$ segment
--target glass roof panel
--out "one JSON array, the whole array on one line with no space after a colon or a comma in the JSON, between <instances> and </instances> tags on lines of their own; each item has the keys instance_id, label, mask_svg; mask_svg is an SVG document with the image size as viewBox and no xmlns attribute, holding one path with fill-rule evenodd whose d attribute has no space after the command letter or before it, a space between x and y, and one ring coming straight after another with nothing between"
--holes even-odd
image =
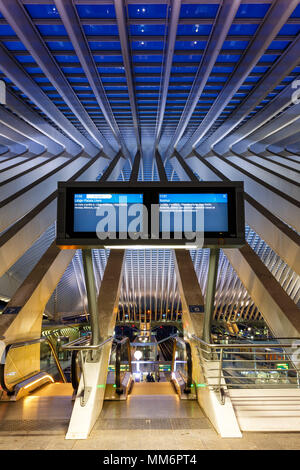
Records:
<instances>
[{"instance_id":1,"label":"glass roof panel","mask_svg":"<svg viewBox=\"0 0 300 470\"><path fill-rule=\"evenodd\" d=\"M16 34L14 30L12 29L10 25L6 24L1 24L0 27L0 35L7 36L16 36Z\"/></svg>"},{"instance_id":2,"label":"glass roof panel","mask_svg":"<svg viewBox=\"0 0 300 470\"><path fill-rule=\"evenodd\" d=\"M141 19L142 18L165 18L167 13L167 5L165 4L129 4L128 7L128 14L129 18L135 19L137 18Z\"/></svg>"},{"instance_id":3,"label":"glass roof panel","mask_svg":"<svg viewBox=\"0 0 300 470\"><path fill-rule=\"evenodd\" d=\"M63 35L67 36L67 32L64 26L65 25L56 25L52 24L54 25L37 25L37 28L39 32L43 35L48 36Z\"/></svg>"},{"instance_id":4,"label":"glass roof panel","mask_svg":"<svg viewBox=\"0 0 300 470\"><path fill-rule=\"evenodd\" d=\"M118 35L118 27L115 23L115 25L83 25L83 29L86 35Z\"/></svg>"},{"instance_id":5,"label":"glass roof panel","mask_svg":"<svg viewBox=\"0 0 300 470\"><path fill-rule=\"evenodd\" d=\"M165 35L166 31L166 29L165 25L153 25L141 24L143 25L137 24L139 25L130 25L130 33L133 35L144 35L142 34L149 35Z\"/></svg>"},{"instance_id":6,"label":"glass roof panel","mask_svg":"<svg viewBox=\"0 0 300 470\"><path fill-rule=\"evenodd\" d=\"M96 50L115 50L119 51L121 49L120 47L120 43L116 41L107 41L103 42L97 41L90 41L88 42L91 49L91 50L95 51Z\"/></svg>"},{"instance_id":7,"label":"glass roof panel","mask_svg":"<svg viewBox=\"0 0 300 470\"><path fill-rule=\"evenodd\" d=\"M192 25L179 24L177 30L177 35L196 35L194 36L201 35L209 35L212 29L212 25L202 25L198 24Z\"/></svg>"},{"instance_id":8,"label":"glass roof panel","mask_svg":"<svg viewBox=\"0 0 300 470\"><path fill-rule=\"evenodd\" d=\"M232 24L230 28L228 34L231 35L254 35L257 30L259 25L257 24Z\"/></svg>"},{"instance_id":9,"label":"glass roof panel","mask_svg":"<svg viewBox=\"0 0 300 470\"><path fill-rule=\"evenodd\" d=\"M216 14L218 10L218 5L216 4L209 4L209 2L207 2L208 4L199 5L191 4L187 4L181 5L180 16L180 18L215 18Z\"/></svg>"},{"instance_id":10,"label":"glass roof panel","mask_svg":"<svg viewBox=\"0 0 300 470\"><path fill-rule=\"evenodd\" d=\"M59 18L59 14L57 8L52 4L31 4L29 3L24 5L29 14L32 18L41 18L39 19L46 18L44 19L51 18Z\"/></svg>"},{"instance_id":11,"label":"glass roof panel","mask_svg":"<svg viewBox=\"0 0 300 470\"><path fill-rule=\"evenodd\" d=\"M241 4L237 12L236 17L237 18L263 18L269 9L270 5L271 4Z\"/></svg>"},{"instance_id":12,"label":"glass roof panel","mask_svg":"<svg viewBox=\"0 0 300 470\"><path fill-rule=\"evenodd\" d=\"M132 49L133 51L140 50L163 50L164 46L164 42L162 41L132 41L131 46L132 44Z\"/></svg>"},{"instance_id":13,"label":"glass roof panel","mask_svg":"<svg viewBox=\"0 0 300 470\"><path fill-rule=\"evenodd\" d=\"M46 41L46 43L48 46L50 50L56 50L69 51L74 50L73 47L72 43L68 41Z\"/></svg>"},{"instance_id":14,"label":"glass roof panel","mask_svg":"<svg viewBox=\"0 0 300 470\"><path fill-rule=\"evenodd\" d=\"M116 18L114 5L108 4L97 5L93 4L78 4L76 6L79 17L83 19L104 18L114 19Z\"/></svg>"},{"instance_id":15,"label":"glass roof panel","mask_svg":"<svg viewBox=\"0 0 300 470\"><path fill-rule=\"evenodd\" d=\"M296 35L299 33L300 29L300 23L299 25L293 24L287 24L283 26L279 32L278 35Z\"/></svg>"},{"instance_id":16,"label":"glass roof panel","mask_svg":"<svg viewBox=\"0 0 300 470\"><path fill-rule=\"evenodd\" d=\"M202 49L204 49L206 46L206 41L200 41L195 39L195 41L180 41L180 40L175 42L175 51L178 50L191 50L191 54L193 50Z\"/></svg>"},{"instance_id":17,"label":"glass roof panel","mask_svg":"<svg viewBox=\"0 0 300 470\"><path fill-rule=\"evenodd\" d=\"M11 51L26 51L26 49L22 42L18 41L2 41L2 42L7 49Z\"/></svg>"}]
</instances>

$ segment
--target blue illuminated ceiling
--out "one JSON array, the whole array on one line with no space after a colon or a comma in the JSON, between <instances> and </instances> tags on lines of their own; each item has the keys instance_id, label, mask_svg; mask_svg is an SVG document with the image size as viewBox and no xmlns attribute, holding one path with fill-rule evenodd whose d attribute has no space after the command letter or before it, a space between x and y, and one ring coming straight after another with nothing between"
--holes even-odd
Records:
<instances>
[{"instance_id":1,"label":"blue illuminated ceiling","mask_svg":"<svg viewBox=\"0 0 300 470\"><path fill-rule=\"evenodd\" d=\"M22 0L21 4L40 39L46 46L60 71L69 84L89 117L101 134L116 147L122 139L133 157L138 146L133 117L136 113L144 159L144 163L152 157L155 142L163 154L168 147L180 122L186 112L185 107L207 48L221 8L218 1L208 2L182 1L175 26L176 34L173 53L168 50L172 25L172 2L157 1L140 3L133 1L124 2L124 19L126 27L126 38L119 34L118 20L114 2L76 0L74 4L83 33L103 87L108 118L101 109L83 65L67 32L66 18L61 19L59 2ZM184 147L204 118L233 73L237 73L243 57L260 28L264 28L264 22L273 2L244 2L240 3L215 62L212 67L190 117L184 124L184 130L177 144L177 148ZM0 14L0 37L2 44L67 119L88 139L94 140L78 114L57 88L47 67L40 59L34 45L26 46L5 16ZM271 68L297 37L300 29L300 6L297 6L270 43L261 45L260 56L243 81L203 136L204 140L220 127L264 78ZM264 107L298 75L300 66L287 71L283 80L264 96L260 103L250 110L248 118ZM2 72L1 77L42 115L51 119L46 110L27 96L21 88L15 84L13 78ZM128 41L129 63L124 59L123 41ZM164 97L164 80L168 81L167 91ZM133 88L131 91L128 75L132 77ZM161 127L157 136L158 125L161 118Z\"/></svg>"}]
</instances>

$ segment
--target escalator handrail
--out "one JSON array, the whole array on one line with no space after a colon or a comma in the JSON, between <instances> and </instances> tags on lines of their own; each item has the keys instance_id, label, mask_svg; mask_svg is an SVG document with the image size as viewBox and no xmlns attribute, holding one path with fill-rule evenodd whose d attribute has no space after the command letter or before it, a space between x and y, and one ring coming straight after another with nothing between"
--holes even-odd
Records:
<instances>
[{"instance_id":1,"label":"escalator handrail","mask_svg":"<svg viewBox=\"0 0 300 470\"><path fill-rule=\"evenodd\" d=\"M132 372L131 357L131 348L130 341L129 337L126 337L121 340L114 339L117 345L116 346L116 354L115 373L115 377L116 393L118 394L122 394L123 392L121 381L121 354L123 345L126 344L127 346L127 353L128 357L129 371Z\"/></svg>"},{"instance_id":2,"label":"escalator handrail","mask_svg":"<svg viewBox=\"0 0 300 470\"><path fill-rule=\"evenodd\" d=\"M0 365L0 385L3 390L9 394L12 394L15 387L27 377L23 377L19 382L15 383L10 386L6 383L5 378L5 372L6 360L10 349L14 347L15 348L26 346L32 344L47 342L50 347L51 351L52 352L57 366L62 379L65 384L67 382L64 374L61 367L55 350L51 342L45 337L40 337L38 338L25 340L6 344L1 358ZM29 375L28 374L28 378L33 375L38 371L36 371Z\"/></svg>"},{"instance_id":3,"label":"escalator handrail","mask_svg":"<svg viewBox=\"0 0 300 470\"><path fill-rule=\"evenodd\" d=\"M173 373L174 371L174 367L176 359L175 356L177 348L177 344L180 343L185 349L186 358L187 370L187 378L185 387L184 392L188 394L189 393L191 393L192 383L193 385L192 372L193 372L192 365L192 356L191 347L189 342L181 338L178 337L174 339L173 349L172 364L171 369Z\"/></svg>"}]
</instances>

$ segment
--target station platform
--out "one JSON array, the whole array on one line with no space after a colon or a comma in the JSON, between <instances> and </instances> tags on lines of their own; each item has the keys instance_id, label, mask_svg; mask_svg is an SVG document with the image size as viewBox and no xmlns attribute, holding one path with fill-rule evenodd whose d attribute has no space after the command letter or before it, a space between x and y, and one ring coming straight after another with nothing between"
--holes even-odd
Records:
<instances>
[{"instance_id":1,"label":"station platform","mask_svg":"<svg viewBox=\"0 0 300 470\"><path fill-rule=\"evenodd\" d=\"M174 393L171 383L147 383L135 384L132 392L127 401L105 401L101 414L87 440L66 440L65 436L73 407L71 384L55 384L45 386L16 402L0 403L0 450L7 450L273 450L298 449L300 445L300 433L289 433L288 440L286 433L243 433L242 439L223 439L215 432L196 401L183 401Z\"/></svg>"}]
</instances>

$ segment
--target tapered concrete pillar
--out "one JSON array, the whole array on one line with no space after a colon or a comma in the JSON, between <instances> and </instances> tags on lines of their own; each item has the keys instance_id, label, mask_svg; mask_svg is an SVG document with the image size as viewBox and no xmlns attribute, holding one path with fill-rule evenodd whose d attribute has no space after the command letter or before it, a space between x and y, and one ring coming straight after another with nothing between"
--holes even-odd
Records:
<instances>
[{"instance_id":1,"label":"tapered concrete pillar","mask_svg":"<svg viewBox=\"0 0 300 470\"><path fill-rule=\"evenodd\" d=\"M203 296L200 287L194 268L190 254L187 250L175 250L175 266L178 284L182 305L182 312L184 335L190 342L192 355L192 376L196 386L198 402L219 434L223 437L241 437L241 433L236 418L229 396L226 396L225 404L221 405L215 392L209 389L205 384L205 379L206 371L211 367L216 367L216 364L206 364L201 351L199 342L192 339L192 335L202 338L206 328L205 323L210 323L205 316L210 312L210 308L205 309ZM193 305L200 307L198 313L194 313ZM214 296L214 291L206 293ZM214 302L210 299L210 304Z\"/></svg>"},{"instance_id":2,"label":"tapered concrete pillar","mask_svg":"<svg viewBox=\"0 0 300 470\"><path fill-rule=\"evenodd\" d=\"M86 439L88 436L101 412L103 404L111 349L111 342L107 342L99 351L99 354L87 354L84 365L85 384L83 374L81 377L75 402L67 434L65 439ZM99 330L101 341L105 340L113 336L117 314L122 278L125 250L111 250L106 266L99 293L98 300ZM88 398L84 404L82 398L88 390Z\"/></svg>"},{"instance_id":3,"label":"tapered concrete pillar","mask_svg":"<svg viewBox=\"0 0 300 470\"><path fill-rule=\"evenodd\" d=\"M6 345L25 340L36 339L41 337L41 330L43 314L47 303L52 293L71 260L76 250L68 250L61 252L53 243L45 253L18 289L0 317L0 335L6 338L0 342L0 358L2 358ZM13 362L17 377L21 380L24 376L28 376L40 370L40 345L38 342L28 349L18 348L12 350L9 354L9 360Z\"/></svg>"},{"instance_id":4,"label":"tapered concrete pillar","mask_svg":"<svg viewBox=\"0 0 300 470\"><path fill-rule=\"evenodd\" d=\"M299 337L300 329L300 322L299 309L280 285L268 269L248 244L240 249L224 249L224 252L244 285L263 316L265 320L272 332L276 337Z\"/></svg>"},{"instance_id":5,"label":"tapered concrete pillar","mask_svg":"<svg viewBox=\"0 0 300 470\"><path fill-rule=\"evenodd\" d=\"M182 319L185 336L194 334L201 338L203 334L204 318L204 300L189 251L187 250L174 250L175 266L177 279L182 305ZM191 307L196 305L200 307L202 313L193 313Z\"/></svg>"},{"instance_id":6,"label":"tapered concrete pillar","mask_svg":"<svg viewBox=\"0 0 300 470\"><path fill-rule=\"evenodd\" d=\"M76 250L60 251L53 242L45 253L27 277L9 302L0 318L0 335L4 335L7 341L15 341L25 339L30 339L40 337L41 332L42 316L46 305L62 275L71 261ZM5 323L5 328L2 327L2 323ZM6 313L7 312L15 312L19 313Z\"/></svg>"}]
</instances>

